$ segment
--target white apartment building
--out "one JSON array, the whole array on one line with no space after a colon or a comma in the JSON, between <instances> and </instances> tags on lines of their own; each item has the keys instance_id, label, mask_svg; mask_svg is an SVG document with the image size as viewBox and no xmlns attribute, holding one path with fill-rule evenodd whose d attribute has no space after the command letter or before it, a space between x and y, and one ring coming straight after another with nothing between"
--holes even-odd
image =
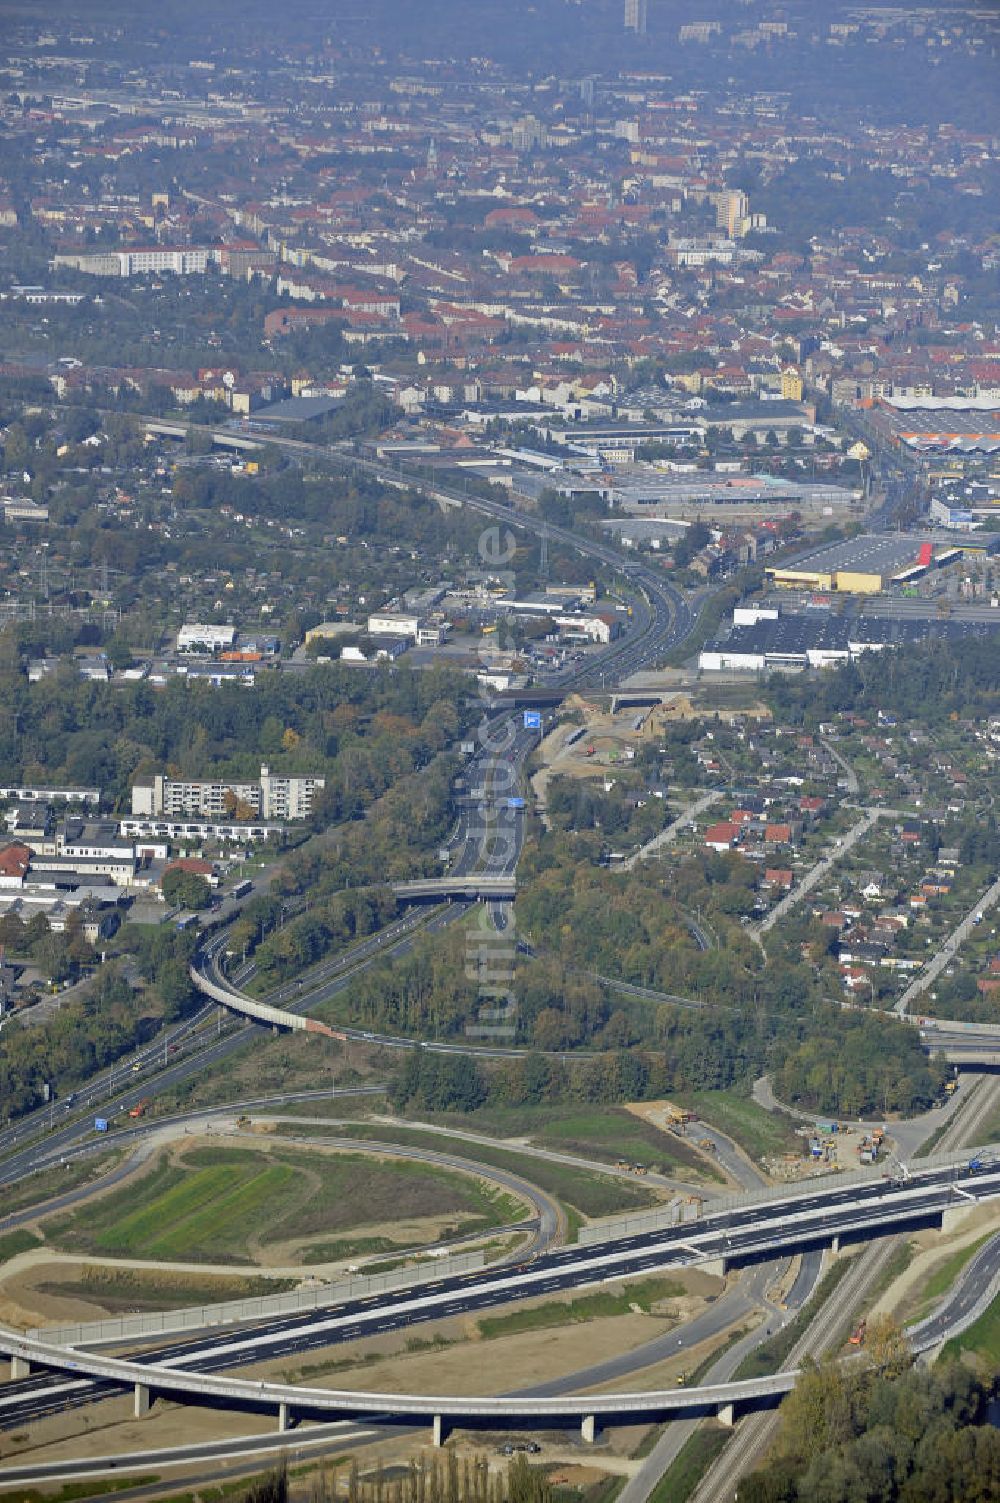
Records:
<instances>
[{"instance_id":1,"label":"white apartment building","mask_svg":"<svg viewBox=\"0 0 1000 1503\"><path fill-rule=\"evenodd\" d=\"M121 275L126 277L139 274L169 272L180 275L206 272L210 262L218 259L216 251L203 247L152 247L120 252Z\"/></svg>"},{"instance_id":2,"label":"white apartment building","mask_svg":"<svg viewBox=\"0 0 1000 1503\"><path fill-rule=\"evenodd\" d=\"M100 789L80 787L49 787L34 785L9 785L0 787L0 798L15 800L19 802L79 802L83 804L98 804L100 800Z\"/></svg>"},{"instance_id":3,"label":"white apartment building","mask_svg":"<svg viewBox=\"0 0 1000 1503\"><path fill-rule=\"evenodd\" d=\"M68 267L89 274L127 278L134 275L168 273L179 275L203 273L220 259L219 248L185 246L181 247L154 246L135 249L85 253L72 253L56 255L51 263L55 268Z\"/></svg>"},{"instance_id":4,"label":"white apartment building","mask_svg":"<svg viewBox=\"0 0 1000 1503\"><path fill-rule=\"evenodd\" d=\"M263 820L290 821L305 819L311 814L317 791L325 788L325 778L312 775L290 776L271 774L266 765L261 768L261 790L260 813Z\"/></svg>"},{"instance_id":5,"label":"white apartment building","mask_svg":"<svg viewBox=\"0 0 1000 1503\"><path fill-rule=\"evenodd\" d=\"M182 780L169 778L162 774L137 779L132 790L132 816L150 819L190 817L227 822L237 803L247 806L258 821L291 821L305 819L311 814L317 791L325 788L325 778L313 775L290 775L272 774L263 764L259 781L211 780Z\"/></svg>"},{"instance_id":6,"label":"white apartment building","mask_svg":"<svg viewBox=\"0 0 1000 1503\"><path fill-rule=\"evenodd\" d=\"M155 859L165 855L168 842L192 842L199 845L208 840L215 840L243 844L266 840L270 837L281 838L286 830L285 825L254 820L246 823L229 820L203 820L157 817L125 816L118 823L119 834L136 842L137 853L140 857L149 854Z\"/></svg>"}]
</instances>

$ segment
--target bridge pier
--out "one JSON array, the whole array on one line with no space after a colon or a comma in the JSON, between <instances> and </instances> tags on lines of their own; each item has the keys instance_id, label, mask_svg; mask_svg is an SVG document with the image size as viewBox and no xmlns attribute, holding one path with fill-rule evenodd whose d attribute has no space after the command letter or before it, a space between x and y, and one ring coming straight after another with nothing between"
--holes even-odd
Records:
<instances>
[{"instance_id":1,"label":"bridge pier","mask_svg":"<svg viewBox=\"0 0 1000 1503\"><path fill-rule=\"evenodd\" d=\"M840 1250L840 1235L834 1235L830 1246L830 1250L833 1255L839 1254Z\"/></svg>"},{"instance_id":2,"label":"bridge pier","mask_svg":"<svg viewBox=\"0 0 1000 1503\"><path fill-rule=\"evenodd\" d=\"M134 1402L133 1409L135 1418L143 1418L149 1413L151 1405L151 1394L148 1386L137 1382L134 1386Z\"/></svg>"},{"instance_id":3,"label":"bridge pier","mask_svg":"<svg viewBox=\"0 0 1000 1503\"><path fill-rule=\"evenodd\" d=\"M725 1257L717 1257L719 1258L710 1259L700 1264L699 1268L701 1272L719 1277L725 1277L728 1270L728 1266Z\"/></svg>"},{"instance_id":4,"label":"bridge pier","mask_svg":"<svg viewBox=\"0 0 1000 1503\"><path fill-rule=\"evenodd\" d=\"M582 1416L581 1427L581 1438L584 1443L591 1444L595 1444L597 1432L596 1416L594 1414Z\"/></svg>"},{"instance_id":5,"label":"bridge pier","mask_svg":"<svg viewBox=\"0 0 1000 1503\"><path fill-rule=\"evenodd\" d=\"M12 1381L24 1379L30 1376L31 1369L29 1361L25 1358L13 1354L10 1358L10 1376Z\"/></svg>"},{"instance_id":6,"label":"bridge pier","mask_svg":"<svg viewBox=\"0 0 1000 1503\"><path fill-rule=\"evenodd\" d=\"M735 1423L735 1407L733 1403L729 1403L719 1407L716 1415L719 1424L727 1428L732 1428Z\"/></svg>"},{"instance_id":7,"label":"bridge pier","mask_svg":"<svg viewBox=\"0 0 1000 1503\"><path fill-rule=\"evenodd\" d=\"M277 1427L280 1432L284 1432L294 1427L295 1420L290 1406L287 1402L283 1401L279 1403L277 1419Z\"/></svg>"},{"instance_id":8,"label":"bridge pier","mask_svg":"<svg viewBox=\"0 0 1000 1503\"><path fill-rule=\"evenodd\" d=\"M443 1446L450 1432L451 1427L449 1422L443 1415L434 1415L433 1419L432 1442L435 1447L439 1447Z\"/></svg>"},{"instance_id":9,"label":"bridge pier","mask_svg":"<svg viewBox=\"0 0 1000 1503\"><path fill-rule=\"evenodd\" d=\"M959 1204L947 1207L943 1210L941 1218L941 1228L943 1233L948 1233L963 1225L970 1211L975 1209L978 1202L971 1198Z\"/></svg>"}]
</instances>

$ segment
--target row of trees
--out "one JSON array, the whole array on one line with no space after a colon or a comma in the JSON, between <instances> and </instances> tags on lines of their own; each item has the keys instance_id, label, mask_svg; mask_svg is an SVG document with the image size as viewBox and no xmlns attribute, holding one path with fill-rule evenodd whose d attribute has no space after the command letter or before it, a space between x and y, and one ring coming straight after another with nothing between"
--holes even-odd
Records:
<instances>
[{"instance_id":1,"label":"row of trees","mask_svg":"<svg viewBox=\"0 0 1000 1503\"><path fill-rule=\"evenodd\" d=\"M788 1050L775 1070L774 1085L779 1099L813 1111L832 1111L851 1118L867 1111L911 1113L927 1108L939 1093L950 1073L944 1062L925 1054L916 1028L887 1023L885 1017L843 1012L832 1008L826 1013L826 1029L818 1015L814 1034Z\"/></svg>"},{"instance_id":2,"label":"row of trees","mask_svg":"<svg viewBox=\"0 0 1000 1503\"><path fill-rule=\"evenodd\" d=\"M53 931L44 913L36 913L26 922L14 911L7 911L0 920L0 943L7 957L32 961L44 977L54 982L60 982L75 976L94 959L94 951L85 937L83 916L78 908L68 912L64 929L60 932Z\"/></svg>"},{"instance_id":3,"label":"row of trees","mask_svg":"<svg viewBox=\"0 0 1000 1503\"><path fill-rule=\"evenodd\" d=\"M397 1110L471 1112L484 1105L533 1105L558 1102L613 1103L655 1098L667 1090L679 1087L667 1055L624 1049L573 1062L532 1054L508 1062L498 1069L484 1068L471 1056L416 1050L409 1052L391 1087L391 1098Z\"/></svg>"},{"instance_id":4,"label":"row of trees","mask_svg":"<svg viewBox=\"0 0 1000 1503\"><path fill-rule=\"evenodd\" d=\"M875 713L879 708L923 725L940 725L954 715L963 718L987 718L1000 710L1000 675L992 632L982 636L924 643L917 654L906 646L880 653L871 652L808 681L784 675L774 675L768 685L768 698L780 724L800 723L812 727L842 711Z\"/></svg>"},{"instance_id":5,"label":"row of trees","mask_svg":"<svg viewBox=\"0 0 1000 1503\"><path fill-rule=\"evenodd\" d=\"M258 974L267 987L275 986L355 939L374 933L395 917L397 902L389 889L380 888L373 891L348 891L311 905L306 913L277 927L255 951ZM233 947L238 948L242 935L234 932Z\"/></svg>"},{"instance_id":6,"label":"row of trees","mask_svg":"<svg viewBox=\"0 0 1000 1503\"><path fill-rule=\"evenodd\" d=\"M394 1468L391 1475L385 1475L380 1462L362 1478L356 1458L352 1458L345 1477L337 1461L324 1461L313 1477L307 1503L338 1503L346 1494L347 1503L551 1503L555 1492L544 1470L530 1465L521 1453L506 1466L497 1468L484 1457L459 1456L450 1448L444 1452L411 1458L405 1470ZM259 1480L244 1494L243 1503L288 1503L289 1493L287 1471L283 1468Z\"/></svg>"}]
</instances>

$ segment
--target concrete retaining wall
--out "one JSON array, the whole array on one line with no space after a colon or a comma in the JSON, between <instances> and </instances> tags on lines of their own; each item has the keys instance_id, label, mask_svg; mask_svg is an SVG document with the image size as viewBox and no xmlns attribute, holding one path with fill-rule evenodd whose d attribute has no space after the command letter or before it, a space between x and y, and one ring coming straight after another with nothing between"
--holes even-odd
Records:
<instances>
[{"instance_id":1,"label":"concrete retaining wall","mask_svg":"<svg viewBox=\"0 0 1000 1503\"><path fill-rule=\"evenodd\" d=\"M355 1277L340 1283L309 1289L183 1308L179 1310L118 1316L92 1322L36 1328L28 1332L29 1338L63 1346L83 1347L150 1338L304 1312L439 1280L454 1275L477 1271L485 1265L485 1254L479 1250L380 1274Z\"/></svg>"},{"instance_id":2,"label":"concrete retaining wall","mask_svg":"<svg viewBox=\"0 0 1000 1503\"><path fill-rule=\"evenodd\" d=\"M885 1171L885 1163L855 1170L805 1179L794 1186L786 1183L744 1193L713 1198L707 1213L709 1217L717 1213L748 1208L758 1204L786 1199L793 1205L796 1199L821 1189L859 1185L880 1181ZM577 1241L582 1245L591 1245L655 1232L673 1227L678 1221L675 1205L670 1205L656 1210L607 1219L580 1228ZM1000 1144L989 1144L977 1149L966 1149L947 1154L929 1156L918 1161L918 1170L963 1167L977 1151L1000 1155Z\"/></svg>"}]
</instances>

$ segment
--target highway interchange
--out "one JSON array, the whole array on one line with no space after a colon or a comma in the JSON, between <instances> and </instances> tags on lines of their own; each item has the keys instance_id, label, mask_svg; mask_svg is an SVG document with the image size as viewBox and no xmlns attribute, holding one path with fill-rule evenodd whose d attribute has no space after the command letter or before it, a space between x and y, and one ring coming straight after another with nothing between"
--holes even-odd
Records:
<instances>
[{"instance_id":1,"label":"highway interchange","mask_svg":"<svg viewBox=\"0 0 1000 1503\"><path fill-rule=\"evenodd\" d=\"M747 1197L744 1204L708 1212L698 1222L657 1229L586 1247L575 1246L546 1252L514 1269L493 1268L438 1280L416 1289L402 1289L296 1315L254 1322L235 1332L203 1335L146 1351L134 1359L144 1366L203 1374L275 1360L457 1314L465 1315L519 1298L551 1294L638 1275L701 1266L720 1273L728 1267L761 1262L802 1250L889 1235L900 1228L938 1224L942 1214L1000 1194L1000 1167L974 1173L962 1159L922 1169L901 1183L877 1177L859 1183L823 1182L781 1196ZM95 1399L110 1390L83 1379L36 1378L9 1385L0 1398L0 1421L5 1427L26 1424L60 1408ZM397 1415L408 1411L384 1397L386 1412ZM0 1350L11 1350L8 1336L0 1332Z\"/></svg>"},{"instance_id":2,"label":"highway interchange","mask_svg":"<svg viewBox=\"0 0 1000 1503\"><path fill-rule=\"evenodd\" d=\"M781 1201L707 1215L696 1227L660 1231L596 1247L545 1252L512 1274L496 1269L441 1282L415 1298L411 1290L338 1306L336 1311L261 1324L222 1343L213 1335L142 1353L141 1364L202 1373L298 1353L454 1313L464 1313L535 1293L543 1294L652 1270L689 1267L701 1262L761 1262L770 1272L777 1254L806 1249L805 1265L792 1297L793 1304L807 1296L820 1264L817 1250L841 1230L844 1237L879 1235L891 1206L893 1225L918 1225L933 1221L961 1195L967 1172L951 1167L927 1171L905 1185L840 1186ZM524 813L494 791L498 775L515 783L535 739L512 710L486 717L484 741L465 771L471 793L481 787L484 795L460 806L451 844L451 872L505 875L514 873L524 836ZM622 570L636 591L633 627L626 637L559 684L560 693L623 678L658 657L688 633L692 623L688 603L654 571L623 560L615 551L548 525L547 534ZM428 914L410 912L302 986L286 989L274 999L297 1012L347 986L358 969L409 949L418 933L429 933L460 916L466 905L455 904ZM142 1071L163 1060L156 1085L176 1084L241 1047L251 1030L245 1026L201 1045L184 1058L169 1058L205 1030L215 1009L206 1008L135 1057ZM4 1387L0 1404L0 1425L19 1424L94 1398L115 1387L100 1380L33 1377ZM118 1098L124 1111L149 1092L149 1085L135 1078L130 1063L98 1077L78 1095L77 1110ZM39 1163L37 1143L17 1149L31 1125L0 1133L0 1184L15 1181ZM50 1122L44 1157L46 1163L79 1142L85 1126L75 1119L56 1128L51 1110L36 1113L35 1127ZM577 1374L545 1388L549 1393L630 1371L636 1354L626 1354L607 1375ZM460 499L507 523L526 525L501 504L462 495ZM991 1173L976 1177L976 1195L1000 1194L1000 1175ZM349 1038L414 1048L411 1041L347 1030ZM506 904L490 903L489 912L497 930L506 927ZM351 463L383 479L390 478L384 468L352 459ZM205 952L213 966L222 945L210 940ZM513 1052L499 1047L476 1050L488 1055ZM962 1032L966 1045L979 1034ZM461 1044L430 1047L469 1049Z\"/></svg>"}]
</instances>

